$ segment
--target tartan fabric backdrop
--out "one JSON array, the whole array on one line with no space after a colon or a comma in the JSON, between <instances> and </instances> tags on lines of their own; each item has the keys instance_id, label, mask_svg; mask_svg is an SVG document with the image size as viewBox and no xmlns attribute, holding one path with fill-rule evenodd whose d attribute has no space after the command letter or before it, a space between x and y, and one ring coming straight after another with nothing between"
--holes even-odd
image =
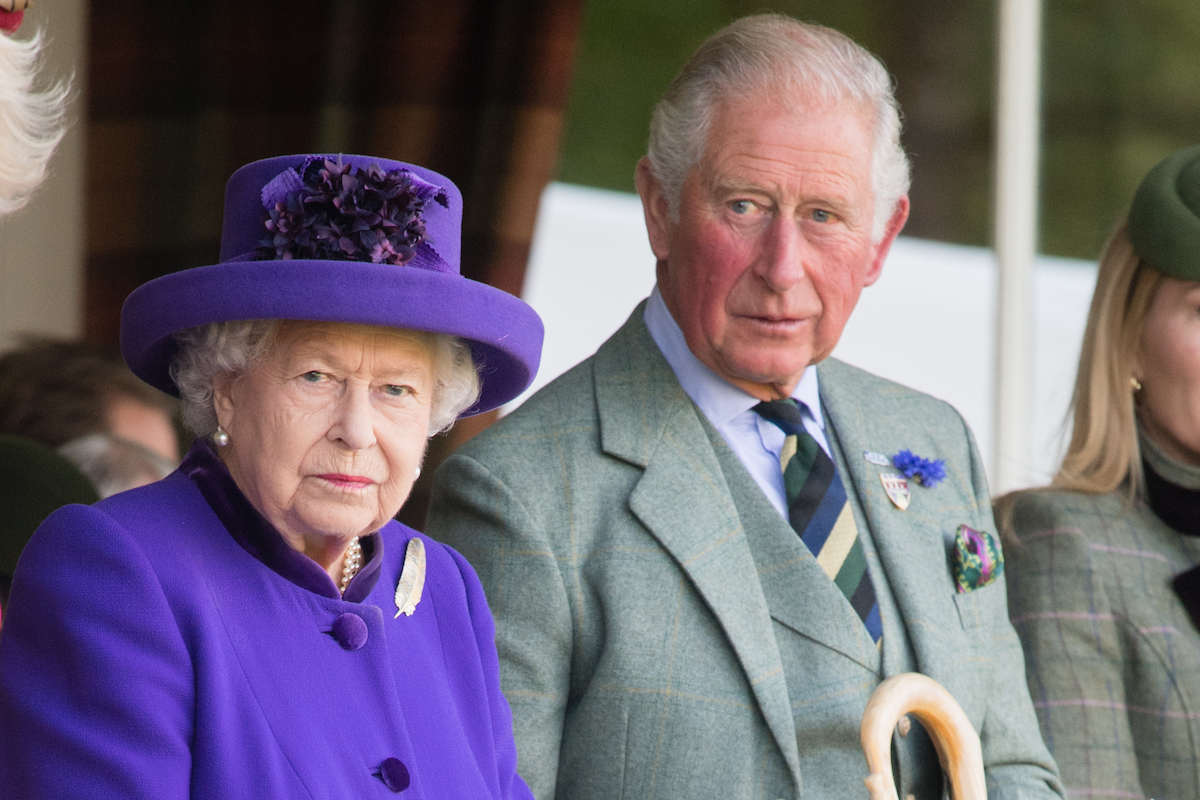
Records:
<instances>
[{"instance_id":1,"label":"tartan fabric backdrop","mask_svg":"<svg viewBox=\"0 0 1200 800\"><path fill-rule=\"evenodd\" d=\"M171 271L217 262L225 180L239 165L264 157L307 152L361 153L418 163L447 175L464 194L463 274L519 295L540 194L555 170L560 132L584 0L361 0L269 2L265 0L134 1L97 6L92 13L88 67L86 337L95 342L116 343L122 300L141 283ZM428 478L443 455L489 421L462 424L431 445L426 472L401 517L419 525L423 520Z\"/></svg>"}]
</instances>

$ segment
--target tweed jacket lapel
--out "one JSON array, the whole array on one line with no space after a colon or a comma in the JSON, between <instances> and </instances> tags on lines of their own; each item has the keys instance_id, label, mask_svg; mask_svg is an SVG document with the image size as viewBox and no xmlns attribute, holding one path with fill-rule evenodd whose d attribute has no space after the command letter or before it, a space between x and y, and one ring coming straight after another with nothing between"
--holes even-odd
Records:
<instances>
[{"instance_id":1,"label":"tweed jacket lapel","mask_svg":"<svg viewBox=\"0 0 1200 800\"><path fill-rule=\"evenodd\" d=\"M718 620L742 666L765 719L799 786L799 760L794 726L782 664L751 551L721 469L697 411L649 335L642 319L644 303L594 358L594 374L602 450L645 470L629 499L630 510L675 559Z\"/></svg>"},{"instance_id":2,"label":"tweed jacket lapel","mask_svg":"<svg viewBox=\"0 0 1200 800\"><path fill-rule=\"evenodd\" d=\"M904 620L917 669L930 675L961 642L961 632L954 629L930 630L923 620L957 620L959 613L955 606L955 590L948 563L947 546L958 523L992 529L990 509L980 509L971 493L957 494L957 487L972 487L971 476L953 473L969 470L969 466L947 459L947 481L933 489L913 486L909 508L902 512L890 502L878 475L897 470L875 466L863 458L864 451L876 451L889 455L907 447L927 457L938 457L938 443L918 418L909 425L895 425L897 418L904 419L903 409L891 409L884 413L890 398L863 391L853 380L853 372L831 358L819 366L822 406L837 435L846 482L851 485L899 615ZM958 697L970 715L974 705L985 706L985 700L955 691L958 676L937 674L936 678ZM885 644L891 625L901 624L895 613L885 616ZM901 654L894 653L884 662L894 665ZM871 404L879 404L879 412L872 412Z\"/></svg>"}]
</instances>

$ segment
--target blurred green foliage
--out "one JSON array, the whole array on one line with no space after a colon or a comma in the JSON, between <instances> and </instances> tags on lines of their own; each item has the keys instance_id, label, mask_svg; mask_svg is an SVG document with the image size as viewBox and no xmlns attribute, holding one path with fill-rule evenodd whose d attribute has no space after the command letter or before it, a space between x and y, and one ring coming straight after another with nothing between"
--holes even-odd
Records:
<instances>
[{"instance_id":1,"label":"blurred green foliage","mask_svg":"<svg viewBox=\"0 0 1200 800\"><path fill-rule=\"evenodd\" d=\"M996 0L840 0L834 3L805 0L593 0L588 4L575 70L558 177L569 182L633 192L633 166L644 151L647 127L654 103L683 62L706 36L737 17L769 9L840 29L878 55L893 73L905 119L905 145L914 161L913 210L906 234L970 244L990 244L991 226ZM1040 209L1042 252L1093 259L1143 173L1168 151L1200 141L1200 3L1196 0L1044 0L1042 189Z\"/></svg>"}]
</instances>

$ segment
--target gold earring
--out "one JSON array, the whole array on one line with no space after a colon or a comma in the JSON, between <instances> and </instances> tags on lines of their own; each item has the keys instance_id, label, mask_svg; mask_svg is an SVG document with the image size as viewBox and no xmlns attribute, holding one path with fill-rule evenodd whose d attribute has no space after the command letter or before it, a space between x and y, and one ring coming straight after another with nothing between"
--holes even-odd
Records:
<instances>
[{"instance_id":1,"label":"gold earring","mask_svg":"<svg viewBox=\"0 0 1200 800\"><path fill-rule=\"evenodd\" d=\"M1132 388L1135 393L1142 390L1142 384L1134 377L1130 377L1130 384Z\"/></svg>"}]
</instances>

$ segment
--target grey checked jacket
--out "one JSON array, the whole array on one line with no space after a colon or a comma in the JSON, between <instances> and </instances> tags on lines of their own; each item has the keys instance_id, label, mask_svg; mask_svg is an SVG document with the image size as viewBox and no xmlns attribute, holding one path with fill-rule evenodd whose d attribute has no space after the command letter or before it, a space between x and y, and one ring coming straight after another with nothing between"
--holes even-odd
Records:
<instances>
[{"instance_id":1,"label":"grey checked jacket","mask_svg":"<svg viewBox=\"0 0 1200 800\"><path fill-rule=\"evenodd\" d=\"M1071 796L1105 798L1154 798L1158 800L1193 800L1200 797L1200 637L1171 587L1171 577L1200 562L1200 540L1170 530L1144 504L1129 505L1120 493L1095 496L1064 492L1031 492L1015 499L1011 525L1020 541L1006 549L1011 618L1025 646L1028 682L1044 737L1060 767L1063 781Z\"/></svg>"}]
</instances>

